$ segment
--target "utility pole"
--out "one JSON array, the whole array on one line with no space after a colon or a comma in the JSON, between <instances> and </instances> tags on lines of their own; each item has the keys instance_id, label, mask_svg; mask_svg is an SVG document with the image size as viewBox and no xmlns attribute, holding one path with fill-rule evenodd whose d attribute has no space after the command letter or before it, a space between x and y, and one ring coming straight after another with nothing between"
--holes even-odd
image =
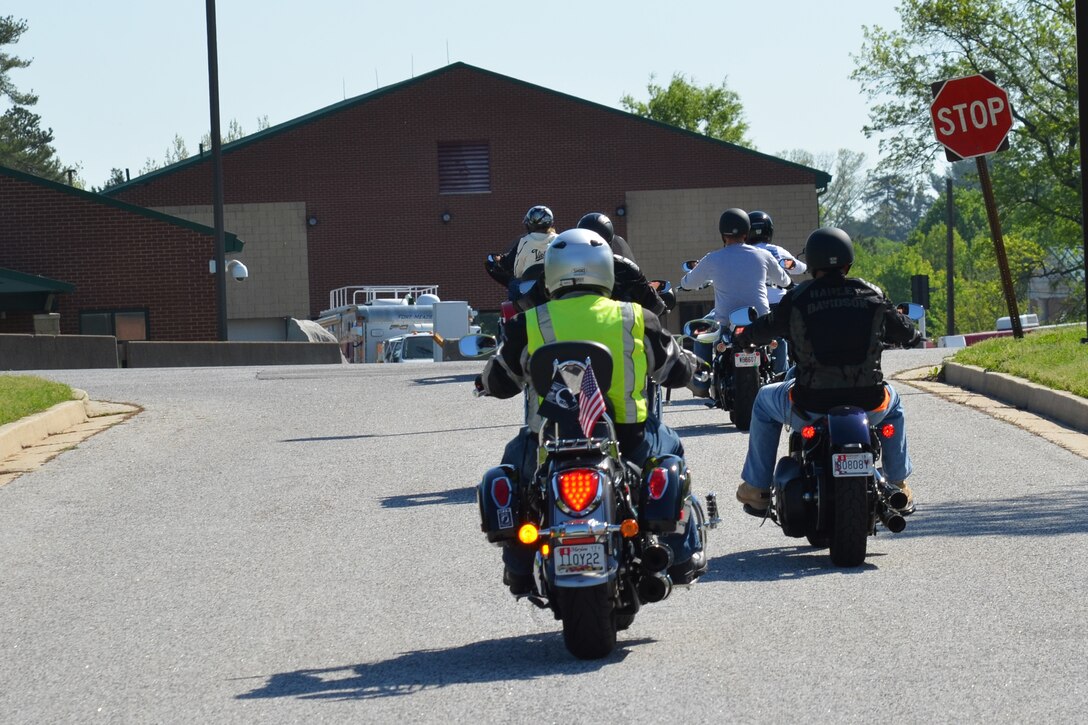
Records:
<instances>
[{"instance_id":1,"label":"utility pole","mask_svg":"<svg viewBox=\"0 0 1088 725\"><path fill-rule=\"evenodd\" d=\"M220 114L219 103L215 0L206 0L210 110L210 130L213 173L213 211L215 234L215 261L218 339L225 342L228 338L227 319L223 175L220 133Z\"/></svg>"}]
</instances>

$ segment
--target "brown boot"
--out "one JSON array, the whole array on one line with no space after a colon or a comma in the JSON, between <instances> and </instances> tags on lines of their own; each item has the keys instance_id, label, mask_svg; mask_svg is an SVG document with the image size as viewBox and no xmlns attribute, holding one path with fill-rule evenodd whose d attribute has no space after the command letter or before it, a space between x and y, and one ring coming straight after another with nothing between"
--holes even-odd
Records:
<instances>
[{"instance_id":1,"label":"brown boot","mask_svg":"<svg viewBox=\"0 0 1088 725\"><path fill-rule=\"evenodd\" d=\"M746 482L742 482L737 489L736 496L737 500L750 509L749 513L757 512L761 515L766 511L769 505L770 498L770 494L769 490L755 487Z\"/></svg>"}]
</instances>

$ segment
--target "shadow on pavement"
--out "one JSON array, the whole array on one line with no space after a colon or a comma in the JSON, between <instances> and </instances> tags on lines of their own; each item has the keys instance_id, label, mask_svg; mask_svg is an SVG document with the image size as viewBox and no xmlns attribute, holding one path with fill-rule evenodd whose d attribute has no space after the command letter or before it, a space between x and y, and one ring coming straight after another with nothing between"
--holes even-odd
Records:
<instances>
[{"instance_id":1,"label":"shadow on pavement","mask_svg":"<svg viewBox=\"0 0 1088 725\"><path fill-rule=\"evenodd\" d=\"M739 430L729 422L727 417L721 424L700 424L681 426L669 426L678 434L683 438L725 434L729 435L734 434L746 434L746 432Z\"/></svg>"},{"instance_id":2,"label":"shadow on pavement","mask_svg":"<svg viewBox=\"0 0 1088 725\"><path fill-rule=\"evenodd\" d=\"M1088 487L1074 490L1033 494L987 501L947 502L927 506L923 499L918 502L917 512L907 520L907 528L898 537L925 536L1049 536L1088 532Z\"/></svg>"},{"instance_id":3,"label":"shadow on pavement","mask_svg":"<svg viewBox=\"0 0 1088 725\"><path fill-rule=\"evenodd\" d=\"M699 579L699 583L719 581L728 582L778 581L830 574L855 574L878 570L876 566L868 561L859 567L846 568L835 566L831 561L827 549L803 545L777 547L735 552L715 556L712 550L708 571ZM880 555L869 553L870 558Z\"/></svg>"},{"instance_id":4,"label":"shadow on pavement","mask_svg":"<svg viewBox=\"0 0 1088 725\"><path fill-rule=\"evenodd\" d=\"M433 385L453 383L472 383L475 379L478 373L470 373L466 374L440 376L414 379L413 382L418 385Z\"/></svg>"},{"instance_id":5,"label":"shadow on pavement","mask_svg":"<svg viewBox=\"0 0 1088 725\"><path fill-rule=\"evenodd\" d=\"M302 670L270 675L264 684L249 692L237 695L237 699L292 698L343 701L400 696L466 683L501 683L511 680L530 680L564 674L591 672L622 661L632 647L652 642L652 639L619 640L612 654L599 660L587 661L577 660L567 652L560 633L544 634L493 639L445 649L418 650L399 654L387 660L338 667Z\"/></svg>"},{"instance_id":6,"label":"shadow on pavement","mask_svg":"<svg viewBox=\"0 0 1088 725\"><path fill-rule=\"evenodd\" d=\"M404 508L417 506L459 504L470 504L475 502L475 486L468 486L455 488L440 492L426 492L414 494L405 494L387 497L380 499L381 506L385 508Z\"/></svg>"},{"instance_id":7,"label":"shadow on pavement","mask_svg":"<svg viewBox=\"0 0 1088 725\"><path fill-rule=\"evenodd\" d=\"M474 426L455 429L409 431L396 433L374 434L341 435L335 436L320 436L286 439L279 441L283 443L290 443L351 440L376 439L398 437L428 435L437 435L453 433L469 433L481 430L496 429L521 429L521 425L514 423L509 424L482 426Z\"/></svg>"}]
</instances>

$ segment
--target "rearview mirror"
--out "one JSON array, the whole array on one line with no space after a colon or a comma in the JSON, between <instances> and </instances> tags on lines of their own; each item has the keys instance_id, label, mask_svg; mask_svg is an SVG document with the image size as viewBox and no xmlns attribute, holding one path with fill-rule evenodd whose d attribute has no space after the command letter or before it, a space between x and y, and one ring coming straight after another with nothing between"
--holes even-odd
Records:
<instances>
[{"instance_id":1,"label":"rearview mirror","mask_svg":"<svg viewBox=\"0 0 1088 725\"><path fill-rule=\"evenodd\" d=\"M697 266L699 260L687 260L682 263L682 269L685 273L689 272Z\"/></svg>"},{"instance_id":2,"label":"rearview mirror","mask_svg":"<svg viewBox=\"0 0 1088 725\"><path fill-rule=\"evenodd\" d=\"M734 327L741 327L746 326L757 319L758 315L755 307L748 307L746 308L738 308L732 311L729 315L729 322Z\"/></svg>"},{"instance_id":3,"label":"rearview mirror","mask_svg":"<svg viewBox=\"0 0 1088 725\"><path fill-rule=\"evenodd\" d=\"M897 310L916 323L922 320L925 316L925 309L922 305L915 303L899 303L897 306Z\"/></svg>"},{"instance_id":4,"label":"rearview mirror","mask_svg":"<svg viewBox=\"0 0 1088 725\"><path fill-rule=\"evenodd\" d=\"M461 355L466 358L478 358L485 357L493 353L497 349L498 343L496 337L489 335L478 334L474 335L468 335L461 338L458 343L458 349Z\"/></svg>"}]
</instances>

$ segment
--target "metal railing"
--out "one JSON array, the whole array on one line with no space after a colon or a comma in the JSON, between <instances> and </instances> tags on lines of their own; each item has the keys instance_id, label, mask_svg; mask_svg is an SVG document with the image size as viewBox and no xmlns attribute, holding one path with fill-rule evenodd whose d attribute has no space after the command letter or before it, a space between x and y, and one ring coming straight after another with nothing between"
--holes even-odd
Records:
<instances>
[{"instance_id":1,"label":"metal railing","mask_svg":"<svg viewBox=\"0 0 1088 725\"><path fill-rule=\"evenodd\" d=\"M379 299L402 299L409 296L416 300L421 294L432 294L437 295L438 285L361 285L359 286L348 286L335 289L330 292L330 310L346 305L369 304Z\"/></svg>"}]
</instances>

